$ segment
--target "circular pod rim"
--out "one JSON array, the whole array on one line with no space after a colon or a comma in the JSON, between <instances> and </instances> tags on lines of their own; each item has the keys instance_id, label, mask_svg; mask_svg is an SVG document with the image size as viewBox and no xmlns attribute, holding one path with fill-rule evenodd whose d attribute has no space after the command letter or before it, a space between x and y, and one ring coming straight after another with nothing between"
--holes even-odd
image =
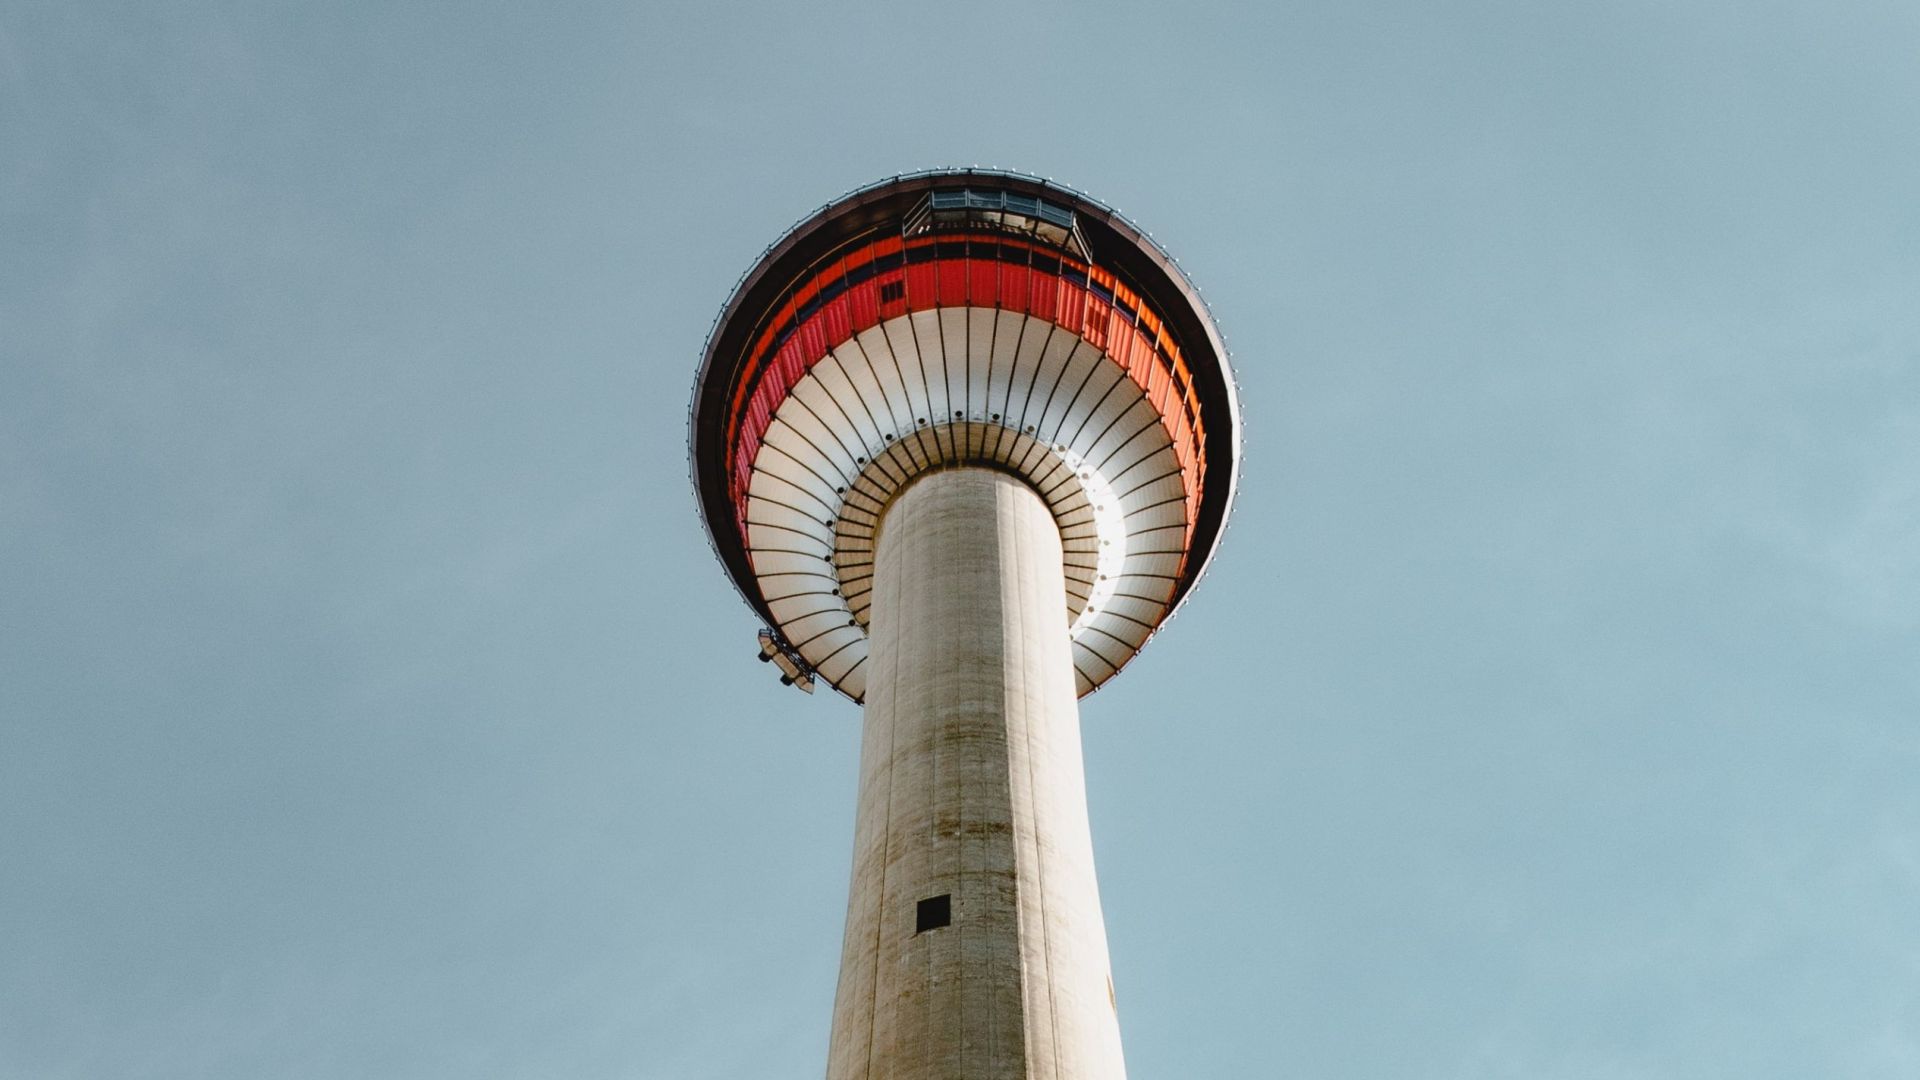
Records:
<instances>
[{"instance_id":1,"label":"circular pod rim","mask_svg":"<svg viewBox=\"0 0 1920 1080\"><path fill-rule=\"evenodd\" d=\"M934 469L972 466L1002 469L1025 478L1049 505L1061 530L1077 693L1090 694L1125 666L1190 593L1217 549L1236 492L1241 432L1236 389L1225 347L1202 298L1171 257L1133 223L1096 199L1044 179L994 170L954 168L892 177L851 193L808 216L769 248L739 282L709 336L689 412L690 474L711 544L737 589L767 624L761 651L807 686L816 675L855 701L864 699L873 538L888 501L917 476Z\"/></svg>"}]
</instances>

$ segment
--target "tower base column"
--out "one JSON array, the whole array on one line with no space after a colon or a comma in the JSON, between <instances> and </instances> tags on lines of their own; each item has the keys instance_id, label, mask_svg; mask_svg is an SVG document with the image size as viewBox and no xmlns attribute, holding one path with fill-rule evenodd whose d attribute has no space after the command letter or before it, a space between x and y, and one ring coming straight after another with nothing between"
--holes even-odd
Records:
<instances>
[{"instance_id":1,"label":"tower base column","mask_svg":"<svg viewBox=\"0 0 1920 1080\"><path fill-rule=\"evenodd\" d=\"M876 540L869 660L852 885L829 1057L828 1080L1122 1080L1124 1071L1089 830L1059 531L1045 502L1023 480L991 469L965 468L924 474L885 510Z\"/></svg>"}]
</instances>

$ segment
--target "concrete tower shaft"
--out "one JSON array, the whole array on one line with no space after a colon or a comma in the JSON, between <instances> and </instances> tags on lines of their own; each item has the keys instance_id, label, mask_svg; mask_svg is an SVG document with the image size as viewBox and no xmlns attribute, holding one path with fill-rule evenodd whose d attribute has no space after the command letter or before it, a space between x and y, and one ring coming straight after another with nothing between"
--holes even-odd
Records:
<instances>
[{"instance_id":1,"label":"concrete tower shaft","mask_svg":"<svg viewBox=\"0 0 1920 1080\"><path fill-rule=\"evenodd\" d=\"M1048 505L1025 482L1004 472L965 468L924 474L886 507L878 535L872 618L874 649L866 703L853 878L829 1061L828 1080L947 1080L990 1077L1042 1080L1118 1080L1124 1072L1088 823L1059 531Z\"/></svg>"}]
</instances>

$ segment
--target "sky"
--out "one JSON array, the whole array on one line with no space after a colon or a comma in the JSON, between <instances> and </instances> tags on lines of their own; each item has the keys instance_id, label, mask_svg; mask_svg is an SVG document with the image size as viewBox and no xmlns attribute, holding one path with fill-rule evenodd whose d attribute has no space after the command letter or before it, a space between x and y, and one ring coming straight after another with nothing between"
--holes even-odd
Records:
<instances>
[{"instance_id":1,"label":"sky","mask_svg":"<svg viewBox=\"0 0 1920 1080\"><path fill-rule=\"evenodd\" d=\"M1236 516L1207 578L1126 675L1082 703L1091 817L1131 1076L1340 1080L1911 1080L1920 1064L1920 10L1894 2L916 4L9 3L0 24L0 1077L64 1078L802 1078L822 1075L850 860L859 716L846 700L784 689L754 657L757 624L708 551L686 475L685 412L706 332L737 278L788 225L850 188L919 167L981 164L1051 176L1121 208L1175 254L1206 295L1234 354L1247 436Z\"/></svg>"}]
</instances>

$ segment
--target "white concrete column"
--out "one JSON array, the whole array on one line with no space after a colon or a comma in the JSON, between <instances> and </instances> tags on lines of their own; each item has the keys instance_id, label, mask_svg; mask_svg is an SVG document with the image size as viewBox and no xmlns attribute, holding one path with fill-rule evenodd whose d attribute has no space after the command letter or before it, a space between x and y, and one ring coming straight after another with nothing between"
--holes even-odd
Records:
<instances>
[{"instance_id":1,"label":"white concrete column","mask_svg":"<svg viewBox=\"0 0 1920 1080\"><path fill-rule=\"evenodd\" d=\"M884 513L877 544L854 867L829 1058L828 1080L1120 1080L1124 1075L1103 921L1093 866L1058 530L1044 502L1021 480L1001 472L969 468L930 473L914 481ZM949 896L951 925L916 931L920 901Z\"/></svg>"}]
</instances>

